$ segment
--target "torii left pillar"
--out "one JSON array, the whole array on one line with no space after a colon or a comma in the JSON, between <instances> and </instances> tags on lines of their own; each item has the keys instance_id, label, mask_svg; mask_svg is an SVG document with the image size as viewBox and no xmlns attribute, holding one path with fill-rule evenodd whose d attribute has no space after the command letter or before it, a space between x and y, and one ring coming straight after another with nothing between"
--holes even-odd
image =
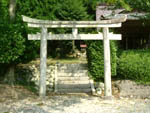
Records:
<instances>
[{"instance_id":1,"label":"torii left pillar","mask_svg":"<svg viewBox=\"0 0 150 113\"><path fill-rule=\"evenodd\" d=\"M46 95L46 72L47 66L46 62L47 58L47 28L43 27L41 29L42 32L41 33L40 51L40 74L39 89L39 94L41 97L45 97Z\"/></svg>"}]
</instances>

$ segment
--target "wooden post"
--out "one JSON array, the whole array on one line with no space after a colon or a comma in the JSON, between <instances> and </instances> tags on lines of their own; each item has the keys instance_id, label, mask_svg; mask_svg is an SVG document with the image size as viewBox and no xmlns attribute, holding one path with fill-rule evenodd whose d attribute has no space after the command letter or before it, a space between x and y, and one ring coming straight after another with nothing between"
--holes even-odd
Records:
<instances>
[{"instance_id":1,"label":"wooden post","mask_svg":"<svg viewBox=\"0 0 150 113\"><path fill-rule=\"evenodd\" d=\"M111 81L111 71L110 56L110 43L108 35L109 35L109 30L106 26L106 28L103 28L103 36L104 40L103 38L104 53L104 75L105 89L104 93L106 97L111 97L112 96Z\"/></svg>"},{"instance_id":2,"label":"wooden post","mask_svg":"<svg viewBox=\"0 0 150 113\"><path fill-rule=\"evenodd\" d=\"M47 28L42 27L41 32L42 30L41 37L41 42L40 47L41 45L40 50L40 74L39 89L39 95L40 97L44 97L46 94L46 72L47 64L46 66L47 54Z\"/></svg>"},{"instance_id":3,"label":"wooden post","mask_svg":"<svg viewBox=\"0 0 150 113\"><path fill-rule=\"evenodd\" d=\"M74 37L78 34L78 29L76 28L72 28L72 33ZM74 53L75 51L75 42L76 41L72 40L72 49Z\"/></svg>"},{"instance_id":4,"label":"wooden post","mask_svg":"<svg viewBox=\"0 0 150 113\"><path fill-rule=\"evenodd\" d=\"M55 65L55 75L54 88L54 92L57 93L57 79L59 66L59 65L58 61Z\"/></svg>"},{"instance_id":5,"label":"wooden post","mask_svg":"<svg viewBox=\"0 0 150 113\"><path fill-rule=\"evenodd\" d=\"M72 28L72 33L75 37L78 33L78 29L76 28Z\"/></svg>"}]
</instances>

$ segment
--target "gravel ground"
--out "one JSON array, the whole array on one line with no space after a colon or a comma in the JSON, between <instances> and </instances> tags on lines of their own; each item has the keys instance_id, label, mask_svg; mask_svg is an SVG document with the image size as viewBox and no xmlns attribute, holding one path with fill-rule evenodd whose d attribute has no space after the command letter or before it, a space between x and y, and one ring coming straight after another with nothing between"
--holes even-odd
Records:
<instances>
[{"instance_id":1,"label":"gravel ground","mask_svg":"<svg viewBox=\"0 0 150 113\"><path fill-rule=\"evenodd\" d=\"M150 113L150 99L133 99L125 98L117 99L119 98L114 98L111 100L105 100L99 97L86 95L85 94L79 95L54 95L48 96L44 99L43 100L39 98L34 98L28 97L23 99L17 100L11 100L11 99L2 103L0 103L0 113Z\"/></svg>"}]
</instances>

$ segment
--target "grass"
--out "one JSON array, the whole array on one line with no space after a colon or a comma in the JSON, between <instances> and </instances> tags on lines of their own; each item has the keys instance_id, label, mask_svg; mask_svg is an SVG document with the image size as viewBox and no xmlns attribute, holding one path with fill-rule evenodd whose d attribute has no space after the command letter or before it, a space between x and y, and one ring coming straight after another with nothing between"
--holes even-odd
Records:
<instances>
[{"instance_id":1,"label":"grass","mask_svg":"<svg viewBox=\"0 0 150 113\"><path fill-rule=\"evenodd\" d=\"M70 63L68 64L75 63L87 63L86 59L80 59L68 57L68 58L55 59L53 58L47 58L47 64L54 64L59 62L60 63ZM33 64L40 63L40 58L39 58L35 60L30 62L30 64Z\"/></svg>"}]
</instances>

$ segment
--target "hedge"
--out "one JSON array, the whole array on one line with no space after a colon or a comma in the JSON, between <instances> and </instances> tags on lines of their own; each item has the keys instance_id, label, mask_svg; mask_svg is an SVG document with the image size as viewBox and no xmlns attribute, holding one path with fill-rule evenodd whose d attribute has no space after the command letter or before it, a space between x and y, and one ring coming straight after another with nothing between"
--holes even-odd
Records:
<instances>
[{"instance_id":1,"label":"hedge","mask_svg":"<svg viewBox=\"0 0 150 113\"><path fill-rule=\"evenodd\" d=\"M133 51L129 50L131 51L126 51L122 52L122 53L118 61L118 71L117 69L118 75L121 77L125 77L123 78L129 79L142 83L146 84L150 84L150 50L131 50Z\"/></svg>"},{"instance_id":2,"label":"hedge","mask_svg":"<svg viewBox=\"0 0 150 113\"><path fill-rule=\"evenodd\" d=\"M101 41L87 41L87 55L88 65L89 75L96 81L102 80L104 77L104 57L103 46L103 42ZM112 76L115 76L116 74L116 73L117 61L116 63L117 57L116 53L117 51L117 47L115 41L111 41L110 45L111 49L111 68Z\"/></svg>"}]
</instances>

